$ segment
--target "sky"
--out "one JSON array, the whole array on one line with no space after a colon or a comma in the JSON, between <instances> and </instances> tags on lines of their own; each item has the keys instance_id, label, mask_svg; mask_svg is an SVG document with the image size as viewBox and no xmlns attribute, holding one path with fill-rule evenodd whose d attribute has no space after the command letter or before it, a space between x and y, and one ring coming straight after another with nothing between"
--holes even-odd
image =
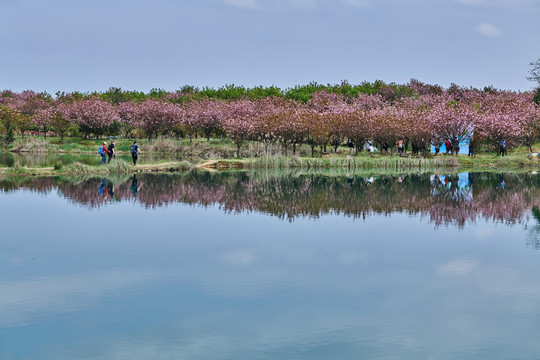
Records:
<instances>
[{"instance_id":1,"label":"sky","mask_svg":"<svg viewBox=\"0 0 540 360\"><path fill-rule=\"evenodd\" d=\"M412 78L446 87L453 83L480 88L490 85L501 89L528 91L535 85L526 79L530 63L540 57L540 0L155 0L151 1L137 0L0 0L0 89L47 91L104 91L111 87L147 92L153 88L176 90L185 85L216 87L227 85L292 87L314 81L323 84L347 81L354 84L378 80L405 84Z\"/></svg>"}]
</instances>

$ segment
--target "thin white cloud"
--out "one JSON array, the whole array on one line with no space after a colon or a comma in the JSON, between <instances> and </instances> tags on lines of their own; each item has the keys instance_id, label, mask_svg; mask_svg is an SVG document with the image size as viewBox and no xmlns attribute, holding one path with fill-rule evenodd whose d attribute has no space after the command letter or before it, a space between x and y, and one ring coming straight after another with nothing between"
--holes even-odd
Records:
<instances>
[{"instance_id":1,"label":"thin white cloud","mask_svg":"<svg viewBox=\"0 0 540 360\"><path fill-rule=\"evenodd\" d=\"M116 270L97 273L74 275L63 277L54 277L17 282L0 282L0 328L28 325L34 322L47 314L56 314L67 313L81 310L104 295L116 292L120 289L126 289L137 287L162 279L174 278L173 274L151 270L131 270Z\"/></svg>"},{"instance_id":2,"label":"thin white cloud","mask_svg":"<svg viewBox=\"0 0 540 360\"><path fill-rule=\"evenodd\" d=\"M476 226L475 230L475 234L476 238L486 238L492 235L496 230L497 229L490 224L486 224L488 225L480 226Z\"/></svg>"},{"instance_id":3,"label":"thin white cloud","mask_svg":"<svg viewBox=\"0 0 540 360\"><path fill-rule=\"evenodd\" d=\"M258 6L258 2L255 0L223 0L223 2L227 5L238 8L251 9L256 9Z\"/></svg>"},{"instance_id":4,"label":"thin white cloud","mask_svg":"<svg viewBox=\"0 0 540 360\"><path fill-rule=\"evenodd\" d=\"M222 255L221 259L222 258L224 262L230 265L238 267L247 267L253 264L254 255L252 251L243 249L239 249L237 250L229 251Z\"/></svg>"},{"instance_id":5,"label":"thin white cloud","mask_svg":"<svg viewBox=\"0 0 540 360\"><path fill-rule=\"evenodd\" d=\"M458 2L465 5L470 6L488 5L490 1L486 0L457 0L457 2Z\"/></svg>"},{"instance_id":6,"label":"thin white cloud","mask_svg":"<svg viewBox=\"0 0 540 360\"><path fill-rule=\"evenodd\" d=\"M365 7L369 6L369 2L366 0L343 0L343 3L348 6L359 7Z\"/></svg>"},{"instance_id":7,"label":"thin white cloud","mask_svg":"<svg viewBox=\"0 0 540 360\"><path fill-rule=\"evenodd\" d=\"M493 38L502 36L502 32L500 29L493 25L485 23L482 23L477 26L476 31L482 35L486 37Z\"/></svg>"},{"instance_id":8,"label":"thin white cloud","mask_svg":"<svg viewBox=\"0 0 540 360\"><path fill-rule=\"evenodd\" d=\"M309 9L314 8L317 6L317 2L314 0L288 0L287 3L290 6L298 8L304 8Z\"/></svg>"},{"instance_id":9,"label":"thin white cloud","mask_svg":"<svg viewBox=\"0 0 540 360\"><path fill-rule=\"evenodd\" d=\"M313 9L321 6L328 7L339 6L362 7L370 6L368 0L340 0L339 2L327 0L220 0L226 5L237 8L246 9L282 9L287 7L296 8Z\"/></svg>"},{"instance_id":10,"label":"thin white cloud","mask_svg":"<svg viewBox=\"0 0 540 360\"><path fill-rule=\"evenodd\" d=\"M472 272L477 269L478 265L479 265L477 261L468 259L456 259L445 264L441 266L437 269L439 274L447 276L459 276L466 275Z\"/></svg>"},{"instance_id":11,"label":"thin white cloud","mask_svg":"<svg viewBox=\"0 0 540 360\"><path fill-rule=\"evenodd\" d=\"M525 5L535 5L533 4L540 5L540 0L453 0L464 5L469 6L473 6L496 7L517 7Z\"/></svg>"}]
</instances>

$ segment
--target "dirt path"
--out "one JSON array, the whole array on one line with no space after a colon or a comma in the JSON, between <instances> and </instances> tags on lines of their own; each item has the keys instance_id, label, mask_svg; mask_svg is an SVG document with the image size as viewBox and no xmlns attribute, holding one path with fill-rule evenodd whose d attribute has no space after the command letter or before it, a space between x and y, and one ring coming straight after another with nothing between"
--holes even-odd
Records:
<instances>
[{"instance_id":1,"label":"dirt path","mask_svg":"<svg viewBox=\"0 0 540 360\"><path fill-rule=\"evenodd\" d=\"M81 171L66 169L62 169L56 170L52 167L35 167L31 168L27 167L22 167L18 168L0 168L0 176L48 176L71 175L78 175L82 174L89 175L105 175L113 172L108 171L107 167L91 167L85 169L90 169L90 171ZM132 173L137 172L170 172L183 170L187 169L185 163L175 162L165 162L167 163L145 164L140 164L130 167L129 170L121 172L128 172Z\"/></svg>"},{"instance_id":2,"label":"dirt path","mask_svg":"<svg viewBox=\"0 0 540 360\"><path fill-rule=\"evenodd\" d=\"M244 163L240 160L209 160L194 166L197 168L201 168L213 170L239 169L245 168L244 167Z\"/></svg>"}]
</instances>

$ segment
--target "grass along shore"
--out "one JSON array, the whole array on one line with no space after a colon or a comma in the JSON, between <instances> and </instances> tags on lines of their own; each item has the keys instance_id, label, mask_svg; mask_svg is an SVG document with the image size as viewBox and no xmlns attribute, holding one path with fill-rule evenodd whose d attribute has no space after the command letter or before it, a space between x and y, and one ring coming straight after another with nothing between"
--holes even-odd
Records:
<instances>
[{"instance_id":1,"label":"grass along shore","mask_svg":"<svg viewBox=\"0 0 540 360\"><path fill-rule=\"evenodd\" d=\"M483 152L474 157L443 155L423 157L373 154L361 152L357 155L351 154L345 146L339 148L337 153L321 154L311 158L311 148L307 146L299 147L298 156L270 155L257 143L247 143L240 159L235 158L235 146L229 140L207 140L196 139L191 143L187 140L163 139L137 141L144 152L135 168L127 160L118 159L106 165L98 166L99 158L97 151L99 145L108 140L92 140L48 138L29 138L19 139L7 149L14 155L19 154L62 154L95 156L95 166L76 162L67 165L59 161L52 166L22 166L16 161L9 167L0 167L0 176L47 176L93 174L100 175L139 172L171 172L199 168L222 170L229 169L284 169L289 168L310 169L327 168L403 170L414 171L435 169L457 171L490 169L504 171L522 169L540 170L540 159L530 156L526 148L509 149L509 155L501 157L493 153ZM128 155L133 139L114 139L119 154ZM178 156L178 160L167 160L165 154ZM534 151L538 151L540 144L536 144Z\"/></svg>"},{"instance_id":2,"label":"grass along shore","mask_svg":"<svg viewBox=\"0 0 540 360\"><path fill-rule=\"evenodd\" d=\"M168 162L145 164L134 166L127 162L122 160L114 160L109 164L101 166L92 166L84 164L78 162L64 166L46 167L33 167L17 166L0 168L0 176L50 176L73 175L104 175L143 172L174 172L192 169L192 164L185 162Z\"/></svg>"},{"instance_id":3,"label":"grass along shore","mask_svg":"<svg viewBox=\"0 0 540 360\"><path fill-rule=\"evenodd\" d=\"M355 157L351 156L318 158L284 157L267 157L247 159L216 159L195 163L187 161L157 162L147 163L143 161L135 167L123 160L114 160L109 164L100 166L94 165L88 165L76 162L65 166L61 165L50 167L36 167L16 166L0 168L0 176L49 176L72 175L102 175L141 172L172 172L188 170L195 168L211 170L250 169L324 169L373 170L406 171L410 172L421 171L448 171L452 172L475 171L495 171L540 170L540 159L512 155L501 158L491 155L485 155L470 159L465 156L440 156L426 159L422 158L403 158L395 156L361 156Z\"/></svg>"}]
</instances>

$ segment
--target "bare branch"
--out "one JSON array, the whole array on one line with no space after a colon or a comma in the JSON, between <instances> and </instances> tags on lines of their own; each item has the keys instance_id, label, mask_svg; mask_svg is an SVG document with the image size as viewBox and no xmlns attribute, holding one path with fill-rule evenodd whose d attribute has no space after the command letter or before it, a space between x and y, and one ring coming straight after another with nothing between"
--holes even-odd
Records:
<instances>
[{"instance_id":1,"label":"bare branch","mask_svg":"<svg viewBox=\"0 0 540 360\"><path fill-rule=\"evenodd\" d=\"M539 85L540 85L540 58L539 58L535 61L528 64L532 67L529 71L530 76L526 76L527 80L535 82Z\"/></svg>"}]
</instances>

